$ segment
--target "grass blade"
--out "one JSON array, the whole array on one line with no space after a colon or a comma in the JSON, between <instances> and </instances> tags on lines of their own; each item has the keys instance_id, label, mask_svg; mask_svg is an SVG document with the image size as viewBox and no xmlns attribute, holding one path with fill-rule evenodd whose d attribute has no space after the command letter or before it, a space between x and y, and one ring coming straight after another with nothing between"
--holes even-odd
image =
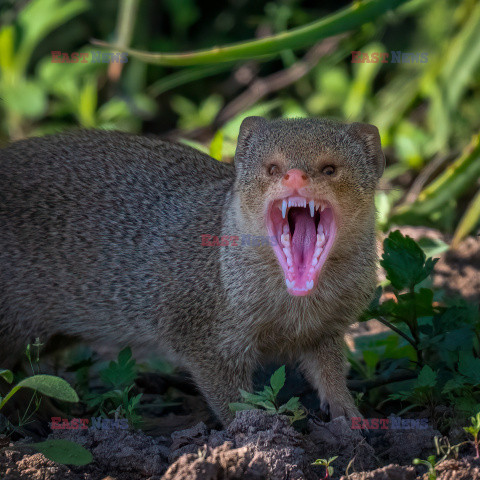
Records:
<instances>
[{"instance_id":1,"label":"grass blade","mask_svg":"<svg viewBox=\"0 0 480 480\"><path fill-rule=\"evenodd\" d=\"M408 0L368 0L363 2L356 2L349 7L304 26L264 38L225 46L185 53L154 53L131 49L122 48L118 45L114 45L97 40L92 40L93 44L115 50L125 51L132 56L148 63L159 65L181 66L207 64L249 59L254 57L278 55L284 50L301 48L315 43L322 39L358 28L365 23L372 21L389 10L394 9Z\"/></svg>"}]
</instances>

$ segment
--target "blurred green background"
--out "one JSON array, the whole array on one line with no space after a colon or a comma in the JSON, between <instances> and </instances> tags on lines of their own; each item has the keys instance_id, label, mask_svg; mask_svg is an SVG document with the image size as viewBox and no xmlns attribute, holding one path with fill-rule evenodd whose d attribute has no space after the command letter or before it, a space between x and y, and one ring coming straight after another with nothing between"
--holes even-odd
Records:
<instances>
[{"instance_id":1,"label":"blurred green background","mask_svg":"<svg viewBox=\"0 0 480 480\"><path fill-rule=\"evenodd\" d=\"M477 232L480 218L479 178L480 174L480 3L474 0L377 0L350 2L288 0L278 1L229 0L221 3L192 0L101 0L0 0L0 143L77 127L115 129L146 134L159 134L171 140L186 142L223 161L232 161L239 125L245 116L286 117L327 116L343 120L373 123L379 128L388 166L377 195L378 221L381 230L402 224L431 226L453 235L454 247L464 235ZM52 63L52 50L70 53L99 51L101 47L92 43L97 38L123 49L129 47L152 54L129 52L128 63L92 63L90 53L87 63ZM352 63L352 51L390 53L388 63ZM392 51L427 54L425 63L392 63ZM153 55L159 53L199 51L206 50L192 55ZM102 51L116 52L110 45ZM225 51L211 48L226 45Z\"/></svg>"}]
</instances>

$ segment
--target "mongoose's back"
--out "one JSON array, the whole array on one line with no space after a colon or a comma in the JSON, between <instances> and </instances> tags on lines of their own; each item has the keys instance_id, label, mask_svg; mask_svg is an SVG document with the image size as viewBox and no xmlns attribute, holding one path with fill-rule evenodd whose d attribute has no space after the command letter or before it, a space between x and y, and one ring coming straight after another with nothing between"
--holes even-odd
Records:
<instances>
[{"instance_id":1,"label":"mongoose's back","mask_svg":"<svg viewBox=\"0 0 480 480\"><path fill-rule=\"evenodd\" d=\"M187 147L116 132L83 131L70 134L31 139L15 143L0 152L0 335L12 339L10 352L0 351L0 364L10 357L14 358L27 340L35 337L48 338L52 333L77 334L109 342L114 338L125 345L155 341L154 335L162 334L162 319L175 316L171 308L185 308L181 295L188 296L188 305L195 301L195 283L199 281L205 294L204 272L196 269L192 258L204 263L213 250L201 248L200 234L220 232L222 210L226 194L234 180L234 169ZM212 289L218 272L218 265L212 260L210 273Z\"/></svg>"}]
</instances>

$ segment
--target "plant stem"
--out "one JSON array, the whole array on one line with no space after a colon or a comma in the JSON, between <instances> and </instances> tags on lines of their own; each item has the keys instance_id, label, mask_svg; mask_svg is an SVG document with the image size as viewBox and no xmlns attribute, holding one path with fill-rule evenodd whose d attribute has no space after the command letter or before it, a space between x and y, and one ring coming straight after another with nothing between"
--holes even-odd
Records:
<instances>
[{"instance_id":1,"label":"plant stem","mask_svg":"<svg viewBox=\"0 0 480 480\"><path fill-rule=\"evenodd\" d=\"M377 319L379 321L401 336L407 341L414 347L417 352L418 350L417 346L415 342L415 341L406 334L396 327L391 323L383 317L378 316Z\"/></svg>"},{"instance_id":2,"label":"plant stem","mask_svg":"<svg viewBox=\"0 0 480 480\"><path fill-rule=\"evenodd\" d=\"M409 293L411 298L413 311L412 316L411 322L407 322L415 342L415 347L417 354L417 360L420 365L423 365L423 358L422 351L418 347L420 340L418 326L418 321L415 300L415 296L414 285L411 285Z\"/></svg>"}]
</instances>

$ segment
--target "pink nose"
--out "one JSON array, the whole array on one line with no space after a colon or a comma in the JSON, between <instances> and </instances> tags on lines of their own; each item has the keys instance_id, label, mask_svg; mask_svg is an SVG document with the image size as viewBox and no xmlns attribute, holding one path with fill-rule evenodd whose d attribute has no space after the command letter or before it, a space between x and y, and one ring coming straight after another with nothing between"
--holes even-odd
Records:
<instances>
[{"instance_id":1,"label":"pink nose","mask_svg":"<svg viewBox=\"0 0 480 480\"><path fill-rule=\"evenodd\" d=\"M283 185L297 190L307 185L308 183L308 178L305 172L299 169L290 169L284 176L282 181Z\"/></svg>"}]
</instances>

